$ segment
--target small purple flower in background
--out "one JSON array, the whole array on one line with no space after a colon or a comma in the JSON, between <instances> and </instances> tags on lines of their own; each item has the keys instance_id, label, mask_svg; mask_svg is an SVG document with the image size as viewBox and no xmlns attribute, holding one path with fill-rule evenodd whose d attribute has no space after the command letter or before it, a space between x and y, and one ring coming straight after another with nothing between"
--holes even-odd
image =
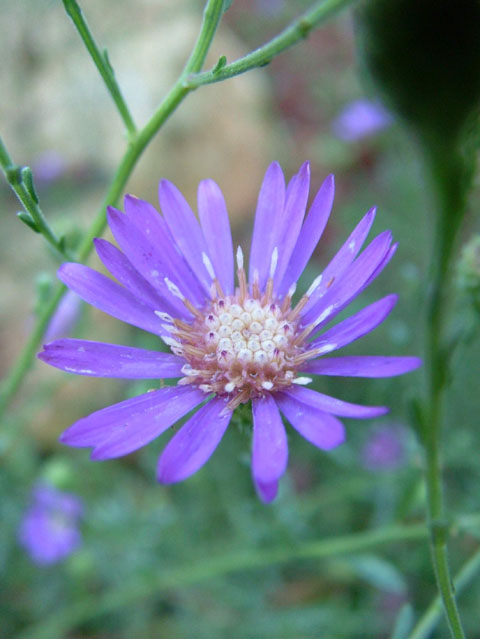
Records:
<instances>
[{"instance_id":1,"label":"small purple flower in background","mask_svg":"<svg viewBox=\"0 0 480 639\"><path fill-rule=\"evenodd\" d=\"M72 291L68 291L61 301L55 313L48 324L44 337L47 341L64 337L71 333L75 325L79 318L82 301L78 295Z\"/></svg>"},{"instance_id":2,"label":"small purple flower in background","mask_svg":"<svg viewBox=\"0 0 480 639\"><path fill-rule=\"evenodd\" d=\"M395 424L378 426L372 430L368 439L363 448L361 456L364 467L371 471L386 470L392 470L399 467L404 461L406 456L406 431L402 426Z\"/></svg>"},{"instance_id":3,"label":"small purple flower in background","mask_svg":"<svg viewBox=\"0 0 480 639\"><path fill-rule=\"evenodd\" d=\"M374 134L390 126L393 122L393 117L379 102L371 101L364 99L358 99L348 104L334 121L332 127L334 134L339 138L348 142L352 142L357 141Z\"/></svg>"},{"instance_id":4,"label":"small purple flower in background","mask_svg":"<svg viewBox=\"0 0 480 639\"><path fill-rule=\"evenodd\" d=\"M32 493L32 501L23 518L18 535L19 542L37 565L51 565L64 559L75 551L81 543L81 536L78 525L83 510L82 501L73 494L61 492L46 483L38 483Z\"/></svg>"},{"instance_id":5,"label":"small purple flower in background","mask_svg":"<svg viewBox=\"0 0 480 639\"><path fill-rule=\"evenodd\" d=\"M287 436L279 411L305 439L326 451L344 442L344 428L338 417L372 418L387 413L387 408L351 404L307 388L314 375L381 377L403 374L420 366L418 357L322 357L369 333L386 318L398 300L390 294L325 331L325 327L378 276L395 252L390 231L383 231L359 254L376 214L372 208L360 221L341 249L296 304L292 304L296 283L320 239L331 210L334 193L333 175L326 179L316 196L304 221L310 182L310 166L306 162L286 187L281 167L275 162L268 168L259 195L249 259L249 279L246 274L242 248L236 250L237 286L234 282L234 254L226 205L219 187L211 179L200 182L198 193L199 222L179 190L166 179L159 184L160 214L151 204L128 195L124 200L125 214L111 207L108 211L109 226L120 249L103 239L94 240L99 258L120 284L80 263L63 264L58 273L61 280L87 302L121 320L155 334L172 349L168 353L68 338L47 344L39 357L49 364L69 372L91 376L126 378L181 378L177 384L123 401L79 420L63 433L61 441L71 446L93 447L92 459L101 460L125 455L147 444L195 408L200 407L171 439L159 459L157 477L164 484L187 479L207 461L221 440L235 409L242 403L252 402L253 422L252 474L258 492L263 501L271 501L277 493L278 482L287 467Z\"/></svg>"},{"instance_id":6,"label":"small purple flower in background","mask_svg":"<svg viewBox=\"0 0 480 639\"><path fill-rule=\"evenodd\" d=\"M66 170L66 164L65 160L61 154L54 150L48 150L36 157L32 168L36 182L45 184L49 184L56 181L63 176Z\"/></svg>"}]
</instances>

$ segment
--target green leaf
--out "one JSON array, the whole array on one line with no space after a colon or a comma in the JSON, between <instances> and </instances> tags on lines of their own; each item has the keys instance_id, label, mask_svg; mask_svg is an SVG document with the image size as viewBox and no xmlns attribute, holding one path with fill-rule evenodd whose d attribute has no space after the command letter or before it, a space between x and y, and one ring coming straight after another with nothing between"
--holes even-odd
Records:
<instances>
[{"instance_id":1,"label":"green leaf","mask_svg":"<svg viewBox=\"0 0 480 639\"><path fill-rule=\"evenodd\" d=\"M223 10L224 14L230 7L233 3L233 0L224 0Z\"/></svg>"},{"instance_id":2,"label":"green leaf","mask_svg":"<svg viewBox=\"0 0 480 639\"><path fill-rule=\"evenodd\" d=\"M39 199L36 191L34 185L33 179L33 175L30 167L26 166L21 169L21 174L22 180L30 196L37 205L39 203Z\"/></svg>"},{"instance_id":3,"label":"green leaf","mask_svg":"<svg viewBox=\"0 0 480 639\"><path fill-rule=\"evenodd\" d=\"M227 59L225 55L222 55L218 60L212 72L215 74L219 73L227 63Z\"/></svg>"},{"instance_id":4,"label":"green leaf","mask_svg":"<svg viewBox=\"0 0 480 639\"><path fill-rule=\"evenodd\" d=\"M36 233L40 233L40 229L38 227L36 223L29 213L25 211L21 211L17 213L17 217L28 226Z\"/></svg>"},{"instance_id":5,"label":"green leaf","mask_svg":"<svg viewBox=\"0 0 480 639\"><path fill-rule=\"evenodd\" d=\"M414 618L413 607L407 603L402 606L396 618L391 637L391 639L407 639L413 626Z\"/></svg>"}]
</instances>

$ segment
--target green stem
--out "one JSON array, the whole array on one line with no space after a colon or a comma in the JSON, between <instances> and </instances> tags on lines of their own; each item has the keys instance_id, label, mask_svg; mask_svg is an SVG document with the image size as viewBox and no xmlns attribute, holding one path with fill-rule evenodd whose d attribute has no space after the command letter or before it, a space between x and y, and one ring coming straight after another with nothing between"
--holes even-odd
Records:
<instances>
[{"instance_id":1,"label":"green stem","mask_svg":"<svg viewBox=\"0 0 480 639\"><path fill-rule=\"evenodd\" d=\"M186 96L190 92L210 81L196 81L204 76L199 74L222 14L223 0L208 0L204 13L202 26L198 39L181 75L146 125L132 137L98 213L84 237L76 257L78 261L85 261L92 249L92 239L102 234L106 225L105 210L107 206L116 204L140 155L166 120ZM251 54L254 58L245 64L241 61L250 60L250 55L226 67L229 71L225 76L216 77L214 81L219 81L237 75L257 66L264 66L275 56L305 37L310 30L333 13L353 0L326 0L313 8L276 38ZM26 345L0 388L0 417L17 391L24 376L30 367L46 326L66 290L60 285L41 313Z\"/></svg>"},{"instance_id":2,"label":"green stem","mask_svg":"<svg viewBox=\"0 0 480 639\"><path fill-rule=\"evenodd\" d=\"M209 71L196 74L192 73L188 79L189 86L195 88L204 85L222 81L270 63L273 58L295 44L300 40L306 38L313 29L339 11L353 2L355 0L324 0L316 4L269 42L245 56L229 64L217 65Z\"/></svg>"},{"instance_id":3,"label":"green stem","mask_svg":"<svg viewBox=\"0 0 480 639\"><path fill-rule=\"evenodd\" d=\"M448 532L443 496L440 445L443 417L444 393L449 374L445 330L449 291L450 267L455 241L466 207L461 165L454 151L433 147L426 160L431 171L432 183L437 198L438 212L435 241L431 269L431 288L429 292L427 314L426 364L428 407L425 417L422 432L426 463L425 476L427 491L427 505L431 550L437 585L442 601L452 636L456 639L465 638L456 602L449 569L447 544Z\"/></svg>"},{"instance_id":4,"label":"green stem","mask_svg":"<svg viewBox=\"0 0 480 639\"><path fill-rule=\"evenodd\" d=\"M13 161L0 136L0 163L8 183L23 206L25 217L21 216L22 220L35 231L42 234L49 243L61 257L72 260L72 256L65 247L61 238L58 238L49 225L38 203L38 199L33 184L33 178L29 168L16 165ZM24 180L27 176L29 180L29 184Z\"/></svg>"},{"instance_id":5,"label":"green stem","mask_svg":"<svg viewBox=\"0 0 480 639\"><path fill-rule=\"evenodd\" d=\"M72 628L92 619L152 595L157 595L160 590L179 588L207 580L224 576L232 572L248 570L294 561L310 559L322 559L337 555L362 551L390 543L421 539L427 537L427 529L422 525L400 525L307 543L296 547L285 547L244 552L234 552L189 564L176 569L155 571L152 575L120 589L106 594L103 598L91 597L64 609L59 613L20 634L18 639L54 639L67 634Z\"/></svg>"},{"instance_id":6,"label":"green stem","mask_svg":"<svg viewBox=\"0 0 480 639\"><path fill-rule=\"evenodd\" d=\"M93 60L114 102L125 125L130 137L134 136L136 132L136 127L128 107L124 99L115 77L114 71L109 62L106 50L101 52L91 32L81 9L75 0L63 0L65 10L72 20L78 32Z\"/></svg>"},{"instance_id":7,"label":"green stem","mask_svg":"<svg viewBox=\"0 0 480 639\"><path fill-rule=\"evenodd\" d=\"M419 620L409 635L409 639L427 639L439 621L443 612L442 600L438 595ZM480 549L478 549L470 559L463 566L454 579L454 585L456 593L459 594L468 586L480 570Z\"/></svg>"}]
</instances>

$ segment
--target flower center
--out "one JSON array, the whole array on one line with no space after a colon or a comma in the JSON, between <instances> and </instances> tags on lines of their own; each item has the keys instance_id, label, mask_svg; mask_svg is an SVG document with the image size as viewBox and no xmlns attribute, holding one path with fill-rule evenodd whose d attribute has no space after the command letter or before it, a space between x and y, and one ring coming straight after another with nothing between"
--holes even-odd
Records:
<instances>
[{"instance_id":1,"label":"flower center","mask_svg":"<svg viewBox=\"0 0 480 639\"><path fill-rule=\"evenodd\" d=\"M209 261L205 263L212 278L211 300L203 310L195 308L171 282L166 281L170 291L181 299L194 316L193 322L189 323L172 318L163 313L156 313L169 323L163 325L172 336L163 339L171 348L173 353L184 358L186 362L182 369L184 376L178 384L194 384L207 393L229 396L228 408L232 410L241 403L270 391L279 391L293 384L308 384L312 379L305 377L297 377L298 365L315 354L308 351L305 339L313 327L299 328L299 313L309 296L304 296L293 310L291 306L291 298L294 292L294 286L281 301L273 293L273 267L263 293L259 290L258 277L254 276L250 293L243 267L243 257L240 252L237 256L239 285L233 295L225 296ZM271 263L277 261L275 252Z\"/></svg>"}]
</instances>

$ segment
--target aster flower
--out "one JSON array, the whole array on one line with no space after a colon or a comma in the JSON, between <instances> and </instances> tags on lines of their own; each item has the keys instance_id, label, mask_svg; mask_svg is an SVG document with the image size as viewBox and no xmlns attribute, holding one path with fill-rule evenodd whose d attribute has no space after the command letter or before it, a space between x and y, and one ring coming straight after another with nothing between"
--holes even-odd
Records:
<instances>
[{"instance_id":1,"label":"aster flower","mask_svg":"<svg viewBox=\"0 0 480 639\"><path fill-rule=\"evenodd\" d=\"M40 483L34 487L32 494L32 502L26 512L21 524L18 535L19 542L26 550L36 564L44 566L56 563L64 559L75 551L81 543L81 534L77 526L83 510L82 501L75 495L59 491L48 484Z\"/></svg>"},{"instance_id":2,"label":"aster flower","mask_svg":"<svg viewBox=\"0 0 480 639\"><path fill-rule=\"evenodd\" d=\"M363 465L366 469L373 471L386 470L392 470L398 468L404 462L406 455L406 431L402 425L393 423L395 424L386 424L372 430L367 441L364 446L362 452L361 457Z\"/></svg>"},{"instance_id":3,"label":"aster flower","mask_svg":"<svg viewBox=\"0 0 480 639\"><path fill-rule=\"evenodd\" d=\"M288 462L287 435L280 412L301 435L321 449L331 449L344 441L344 428L338 417L372 418L388 412L386 408L352 404L307 388L314 375L379 377L399 375L419 366L417 357L323 357L370 332L385 319L396 303L396 295L388 295L325 331L325 327L382 271L395 252L390 231L382 232L359 254L376 214L372 208L361 220L343 246L296 304L292 302L296 285L325 228L333 202L334 179L328 176L316 196L304 221L310 178L309 163L304 164L286 187L281 167L275 162L268 168L259 194L249 259L248 280L242 248L236 250L237 282L235 286L233 246L226 205L219 187L211 180L201 181L198 191L199 222L181 193L166 179L159 184L160 214L151 204L127 195L124 203L125 213L109 207L107 220L120 249L102 238L94 241L100 260L120 284L82 264L64 264L58 272L61 280L87 302L121 320L157 335L172 351L168 353L74 339L59 340L47 345L39 357L49 364L72 373L99 377L138 378L180 378L178 383L107 407L79 420L63 433L61 441L71 446L93 447L92 459L101 460L125 455L147 444L195 408L199 408L170 440L160 457L157 470L158 481L165 483L180 481L195 473L213 453L229 424L235 408L251 400L253 419L252 470L255 487L263 501L272 501Z\"/></svg>"},{"instance_id":4,"label":"aster flower","mask_svg":"<svg viewBox=\"0 0 480 639\"><path fill-rule=\"evenodd\" d=\"M334 134L339 138L347 142L353 142L358 141L375 134L391 125L393 121L392 115L377 101L372 101L365 99L358 99L347 104L334 121L332 127Z\"/></svg>"}]
</instances>

